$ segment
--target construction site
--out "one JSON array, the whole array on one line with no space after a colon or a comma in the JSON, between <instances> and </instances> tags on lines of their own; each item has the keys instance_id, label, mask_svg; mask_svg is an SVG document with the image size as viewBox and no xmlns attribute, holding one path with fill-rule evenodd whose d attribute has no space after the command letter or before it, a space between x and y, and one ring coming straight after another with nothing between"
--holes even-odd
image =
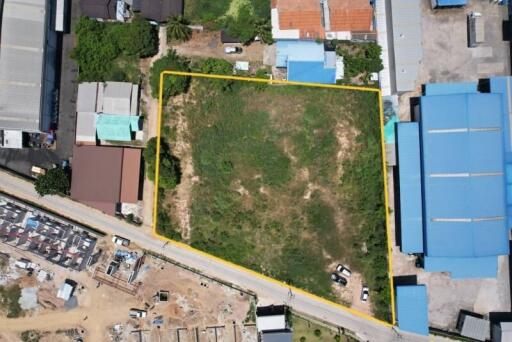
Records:
<instances>
[{"instance_id":1,"label":"construction site","mask_svg":"<svg viewBox=\"0 0 512 342\"><path fill-rule=\"evenodd\" d=\"M205 341L258 341L254 315L256 299L253 295L235 287L207 277L176 263L145 252L134 245L118 245L107 237L100 236L73 226L58 216L40 212L25 203L13 203L9 198L0 202L1 232L0 257L0 341ZM56 258L55 249L60 255Z\"/></svg>"}]
</instances>

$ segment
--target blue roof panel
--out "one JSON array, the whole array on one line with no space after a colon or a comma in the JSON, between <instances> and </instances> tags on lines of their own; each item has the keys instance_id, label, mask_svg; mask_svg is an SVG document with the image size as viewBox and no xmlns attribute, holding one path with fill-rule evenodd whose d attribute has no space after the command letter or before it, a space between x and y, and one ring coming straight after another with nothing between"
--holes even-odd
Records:
<instances>
[{"instance_id":1,"label":"blue roof panel","mask_svg":"<svg viewBox=\"0 0 512 342\"><path fill-rule=\"evenodd\" d=\"M401 239L401 250L405 253L423 253L423 224L422 220L423 216L422 205L421 176L420 147L419 144L419 127L418 123L413 122L411 123L397 123L398 152L399 167L400 205Z\"/></svg>"},{"instance_id":2,"label":"blue roof panel","mask_svg":"<svg viewBox=\"0 0 512 342\"><path fill-rule=\"evenodd\" d=\"M428 325L428 300L425 285L416 285L412 286L396 286L397 308L397 315L398 325L401 330L423 335L428 336L429 332Z\"/></svg>"},{"instance_id":3,"label":"blue roof panel","mask_svg":"<svg viewBox=\"0 0 512 342\"><path fill-rule=\"evenodd\" d=\"M467 4L467 0L437 0L437 6L441 7L446 6L462 6Z\"/></svg>"},{"instance_id":4,"label":"blue roof panel","mask_svg":"<svg viewBox=\"0 0 512 342\"><path fill-rule=\"evenodd\" d=\"M427 256L446 257L467 257L497 255L509 253L506 235L506 205L502 118L501 95L491 94L465 94L425 96L421 98L421 139L423 154L424 213L426 252Z\"/></svg>"},{"instance_id":5,"label":"blue roof panel","mask_svg":"<svg viewBox=\"0 0 512 342\"><path fill-rule=\"evenodd\" d=\"M300 62L288 61L288 75L287 77L289 81L318 83L331 84L336 83L336 69L328 69L324 68L324 62Z\"/></svg>"},{"instance_id":6,"label":"blue roof panel","mask_svg":"<svg viewBox=\"0 0 512 342\"><path fill-rule=\"evenodd\" d=\"M467 93L477 93L478 91L477 86L478 88L478 82L463 82L461 83L434 83L425 85L425 95L445 95Z\"/></svg>"},{"instance_id":7,"label":"blue roof panel","mask_svg":"<svg viewBox=\"0 0 512 342\"><path fill-rule=\"evenodd\" d=\"M425 257L424 262L424 269L428 272L450 272L452 278L457 279L484 278L497 278L498 256L491 256L489 257L468 258L436 257Z\"/></svg>"}]
</instances>

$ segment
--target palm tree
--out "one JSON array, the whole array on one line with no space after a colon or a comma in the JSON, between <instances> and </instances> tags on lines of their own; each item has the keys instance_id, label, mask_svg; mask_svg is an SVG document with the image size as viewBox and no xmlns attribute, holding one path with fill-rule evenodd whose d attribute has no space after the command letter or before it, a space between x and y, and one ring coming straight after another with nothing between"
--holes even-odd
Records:
<instances>
[{"instance_id":1,"label":"palm tree","mask_svg":"<svg viewBox=\"0 0 512 342\"><path fill-rule=\"evenodd\" d=\"M262 19L258 19L254 24L254 29L255 35L259 37L263 43L267 44L271 44L274 42L272 36L272 27L269 21Z\"/></svg>"},{"instance_id":2,"label":"palm tree","mask_svg":"<svg viewBox=\"0 0 512 342\"><path fill-rule=\"evenodd\" d=\"M170 40L186 41L191 38L192 32L191 28L188 26L191 22L181 15L177 15L179 16L174 16L170 18L167 24L167 38L170 42Z\"/></svg>"}]
</instances>

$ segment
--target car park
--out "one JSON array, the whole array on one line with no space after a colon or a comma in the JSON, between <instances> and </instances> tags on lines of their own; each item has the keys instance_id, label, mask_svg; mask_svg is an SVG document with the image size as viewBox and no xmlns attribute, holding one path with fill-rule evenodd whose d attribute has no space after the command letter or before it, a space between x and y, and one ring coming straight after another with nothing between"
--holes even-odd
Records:
<instances>
[{"instance_id":1,"label":"car park","mask_svg":"<svg viewBox=\"0 0 512 342\"><path fill-rule=\"evenodd\" d=\"M130 240L127 239L117 235L113 235L112 240L112 241L114 244L126 247L130 245Z\"/></svg>"},{"instance_id":2,"label":"car park","mask_svg":"<svg viewBox=\"0 0 512 342\"><path fill-rule=\"evenodd\" d=\"M360 298L362 302L366 302L368 300L369 296L369 288L367 286L363 285Z\"/></svg>"},{"instance_id":3,"label":"car park","mask_svg":"<svg viewBox=\"0 0 512 342\"><path fill-rule=\"evenodd\" d=\"M336 269L336 271L347 277L349 277L351 276L351 272L348 268L341 264L339 264Z\"/></svg>"},{"instance_id":4,"label":"car park","mask_svg":"<svg viewBox=\"0 0 512 342\"><path fill-rule=\"evenodd\" d=\"M336 273L332 273L331 276L331 280L336 283L340 284L342 286L346 286L347 284L347 279L341 276Z\"/></svg>"}]
</instances>

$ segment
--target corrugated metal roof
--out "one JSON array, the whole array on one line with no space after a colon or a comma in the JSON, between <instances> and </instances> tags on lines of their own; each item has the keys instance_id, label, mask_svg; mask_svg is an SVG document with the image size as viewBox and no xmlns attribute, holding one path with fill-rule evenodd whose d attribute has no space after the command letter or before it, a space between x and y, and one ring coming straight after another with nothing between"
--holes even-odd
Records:
<instances>
[{"instance_id":1,"label":"corrugated metal roof","mask_svg":"<svg viewBox=\"0 0 512 342\"><path fill-rule=\"evenodd\" d=\"M484 319L475 317L469 315L465 315L463 325L461 331L461 335L467 337L480 341L485 341L490 338L490 322Z\"/></svg>"},{"instance_id":2,"label":"corrugated metal roof","mask_svg":"<svg viewBox=\"0 0 512 342\"><path fill-rule=\"evenodd\" d=\"M140 118L136 116L114 115L104 114L98 114L96 122L97 135L99 140L114 141L132 141L132 132L136 131L138 127L138 123Z\"/></svg>"},{"instance_id":3,"label":"corrugated metal roof","mask_svg":"<svg viewBox=\"0 0 512 342\"><path fill-rule=\"evenodd\" d=\"M133 86L131 83L123 82L105 82L104 87L103 104L102 113L125 115L130 115L132 111L131 109L132 99L132 92Z\"/></svg>"},{"instance_id":4,"label":"corrugated metal roof","mask_svg":"<svg viewBox=\"0 0 512 342\"><path fill-rule=\"evenodd\" d=\"M415 285L411 286L396 286L396 293L397 313L398 327L402 330L428 336L428 302L426 288L424 285Z\"/></svg>"},{"instance_id":5,"label":"corrugated metal roof","mask_svg":"<svg viewBox=\"0 0 512 342\"><path fill-rule=\"evenodd\" d=\"M462 82L460 83L434 83L425 85L425 90L424 94L428 96L429 95L449 95L453 94L474 93L478 93L478 82Z\"/></svg>"},{"instance_id":6,"label":"corrugated metal roof","mask_svg":"<svg viewBox=\"0 0 512 342\"><path fill-rule=\"evenodd\" d=\"M288 63L287 78L290 82L291 81L317 83L332 84L336 83L336 68L325 68L324 62L297 62L291 61Z\"/></svg>"},{"instance_id":7,"label":"corrugated metal roof","mask_svg":"<svg viewBox=\"0 0 512 342\"><path fill-rule=\"evenodd\" d=\"M141 161L141 149L124 149L123 157L122 174L121 183L120 202L125 203L136 203L138 200L139 188L137 185L139 184Z\"/></svg>"},{"instance_id":8,"label":"corrugated metal roof","mask_svg":"<svg viewBox=\"0 0 512 342\"><path fill-rule=\"evenodd\" d=\"M401 250L405 253L423 253L423 213L422 206L421 173L420 149L419 138L419 125L415 122L410 123L397 123L399 176L400 194L400 211L401 233Z\"/></svg>"},{"instance_id":9,"label":"corrugated metal roof","mask_svg":"<svg viewBox=\"0 0 512 342\"><path fill-rule=\"evenodd\" d=\"M496 278L498 265L498 256L467 258L445 257L427 257L424 258L424 269L428 272L449 272L452 279L488 278Z\"/></svg>"},{"instance_id":10,"label":"corrugated metal roof","mask_svg":"<svg viewBox=\"0 0 512 342\"><path fill-rule=\"evenodd\" d=\"M438 7L449 6L462 6L467 4L467 0L437 0L437 5Z\"/></svg>"},{"instance_id":11,"label":"corrugated metal roof","mask_svg":"<svg viewBox=\"0 0 512 342\"><path fill-rule=\"evenodd\" d=\"M93 112L92 113L88 112L77 112L76 136L76 143L96 143L96 119L97 114Z\"/></svg>"},{"instance_id":12,"label":"corrugated metal roof","mask_svg":"<svg viewBox=\"0 0 512 342\"><path fill-rule=\"evenodd\" d=\"M426 227L426 252L427 256L448 257L475 257L508 254L508 235L506 227L505 190L501 95L496 94L479 94L440 95L421 97L421 130L423 166L424 198L424 220Z\"/></svg>"},{"instance_id":13,"label":"corrugated metal roof","mask_svg":"<svg viewBox=\"0 0 512 342\"><path fill-rule=\"evenodd\" d=\"M292 342L293 333L289 331L284 331L286 332L275 332L263 333L261 336L261 341L264 342Z\"/></svg>"},{"instance_id":14,"label":"corrugated metal roof","mask_svg":"<svg viewBox=\"0 0 512 342\"><path fill-rule=\"evenodd\" d=\"M1 27L0 72L0 128L33 131L40 131L40 119L42 108L42 84L45 44L45 33L47 29L46 20L46 1L38 0L4 0Z\"/></svg>"},{"instance_id":15,"label":"corrugated metal roof","mask_svg":"<svg viewBox=\"0 0 512 342\"><path fill-rule=\"evenodd\" d=\"M77 112L97 112L98 110L97 106L98 94L98 82L88 82L84 83L80 83L78 87L77 100L77 109L76 107Z\"/></svg>"},{"instance_id":16,"label":"corrugated metal roof","mask_svg":"<svg viewBox=\"0 0 512 342\"><path fill-rule=\"evenodd\" d=\"M420 63L423 57L421 19L420 0L392 0L391 5L395 67L396 87L398 92L410 91L415 89L420 67Z\"/></svg>"},{"instance_id":17,"label":"corrugated metal roof","mask_svg":"<svg viewBox=\"0 0 512 342\"><path fill-rule=\"evenodd\" d=\"M325 55L324 46L325 45L317 43L314 41L281 40L276 42L276 67L287 67L288 61L301 62L324 62Z\"/></svg>"}]
</instances>

